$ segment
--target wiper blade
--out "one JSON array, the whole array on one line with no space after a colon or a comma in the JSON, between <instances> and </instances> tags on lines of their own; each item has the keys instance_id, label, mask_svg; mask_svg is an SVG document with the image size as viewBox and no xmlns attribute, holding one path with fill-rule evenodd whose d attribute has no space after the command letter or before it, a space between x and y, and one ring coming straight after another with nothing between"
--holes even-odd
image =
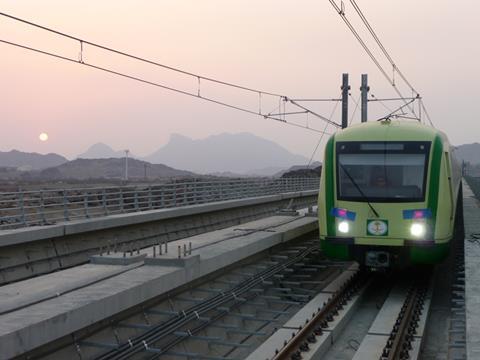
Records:
<instances>
[{"instance_id":1,"label":"wiper blade","mask_svg":"<svg viewBox=\"0 0 480 360\"><path fill-rule=\"evenodd\" d=\"M368 197L365 195L359 186L343 165L339 163L339 164L341 168L345 173L349 179L356 188L360 194L367 203L374 214L377 218L381 218L380 217L378 213L371 204Z\"/></svg>"}]
</instances>

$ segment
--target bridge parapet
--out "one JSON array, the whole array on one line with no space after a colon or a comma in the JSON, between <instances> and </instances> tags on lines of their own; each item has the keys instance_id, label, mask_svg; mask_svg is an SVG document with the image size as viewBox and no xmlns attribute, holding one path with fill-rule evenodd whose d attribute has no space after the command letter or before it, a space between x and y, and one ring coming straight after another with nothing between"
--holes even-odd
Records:
<instances>
[{"instance_id":1,"label":"bridge parapet","mask_svg":"<svg viewBox=\"0 0 480 360\"><path fill-rule=\"evenodd\" d=\"M223 179L207 180L199 179L188 181L172 181L167 183L112 187L100 187L37 190L32 191L4 192L0 194L0 230L13 229L32 226L45 226L70 221L153 210L171 208L229 200L247 198L293 192L312 190L317 190L319 186L319 178L251 178L249 179Z\"/></svg>"}]
</instances>

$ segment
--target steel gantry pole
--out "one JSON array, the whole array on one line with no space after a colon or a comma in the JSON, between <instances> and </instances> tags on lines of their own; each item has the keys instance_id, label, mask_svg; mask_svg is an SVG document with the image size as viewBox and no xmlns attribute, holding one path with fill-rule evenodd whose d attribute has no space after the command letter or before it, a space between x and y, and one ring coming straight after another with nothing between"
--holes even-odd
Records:
<instances>
[{"instance_id":1,"label":"steel gantry pole","mask_svg":"<svg viewBox=\"0 0 480 360\"><path fill-rule=\"evenodd\" d=\"M341 89L342 91L342 129L346 128L348 125L348 99L350 87L348 83L348 77L349 77L348 73L343 73L342 78L342 85Z\"/></svg>"},{"instance_id":2,"label":"steel gantry pole","mask_svg":"<svg viewBox=\"0 0 480 360\"><path fill-rule=\"evenodd\" d=\"M366 74L362 74L361 77L361 88L360 86L361 94L361 121L362 123L367 121L367 115L368 95L369 88L368 83L368 75Z\"/></svg>"}]
</instances>

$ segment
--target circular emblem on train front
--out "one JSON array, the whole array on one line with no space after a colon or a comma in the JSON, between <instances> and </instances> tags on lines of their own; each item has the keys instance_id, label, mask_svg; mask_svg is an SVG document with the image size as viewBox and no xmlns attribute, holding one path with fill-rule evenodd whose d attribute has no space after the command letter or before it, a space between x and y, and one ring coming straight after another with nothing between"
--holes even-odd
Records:
<instances>
[{"instance_id":1,"label":"circular emblem on train front","mask_svg":"<svg viewBox=\"0 0 480 360\"><path fill-rule=\"evenodd\" d=\"M367 233L368 235L379 236L384 236L388 235L388 221L384 220L367 220Z\"/></svg>"}]
</instances>

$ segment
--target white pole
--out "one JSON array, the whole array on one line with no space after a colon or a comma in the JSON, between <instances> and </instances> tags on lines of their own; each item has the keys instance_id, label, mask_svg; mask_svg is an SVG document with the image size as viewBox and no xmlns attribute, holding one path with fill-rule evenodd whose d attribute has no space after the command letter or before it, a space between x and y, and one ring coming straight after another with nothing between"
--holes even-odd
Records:
<instances>
[{"instance_id":1,"label":"white pole","mask_svg":"<svg viewBox=\"0 0 480 360\"><path fill-rule=\"evenodd\" d=\"M125 151L125 181L128 181L128 157L129 151L127 148Z\"/></svg>"}]
</instances>

